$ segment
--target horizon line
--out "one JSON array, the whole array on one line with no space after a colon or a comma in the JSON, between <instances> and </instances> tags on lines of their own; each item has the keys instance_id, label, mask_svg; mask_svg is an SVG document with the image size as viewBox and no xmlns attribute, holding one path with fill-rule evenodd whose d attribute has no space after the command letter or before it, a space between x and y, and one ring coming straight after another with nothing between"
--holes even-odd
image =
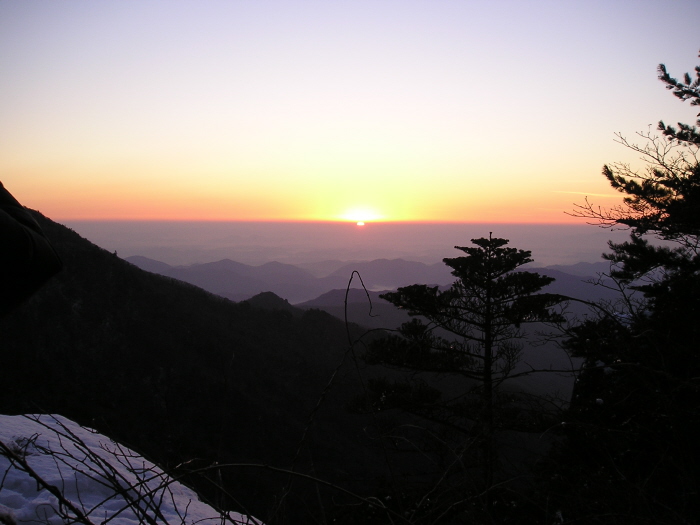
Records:
<instances>
[{"instance_id":1,"label":"horizon line","mask_svg":"<svg viewBox=\"0 0 700 525\"><path fill-rule=\"evenodd\" d=\"M248 224L343 224L355 226L358 221L346 220L310 220L296 219L292 220L286 219L247 219L243 220L237 219L165 219L143 218L55 218L47 217L57 222L61 221L72 222L115 222L165 223L225 223ZM459 221L441 220L382 220L368 221L363 221L365 226L388 224L392 225L409 224L457 225L464 224L498 224L547 225L592 225L589 223L572 221L518 221L496 220L492 221L484 220Z\"/></svg>"}]
</instances>

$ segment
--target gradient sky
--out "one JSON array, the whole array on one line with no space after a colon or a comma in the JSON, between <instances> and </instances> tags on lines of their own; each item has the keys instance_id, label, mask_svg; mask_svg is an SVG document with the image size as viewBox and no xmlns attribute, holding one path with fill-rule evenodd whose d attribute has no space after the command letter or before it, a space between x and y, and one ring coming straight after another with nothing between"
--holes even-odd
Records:
<instances>
[{"instance_id":1,"label":"gradient sky","mask_svg":"<svg viewBox=\"0 0 700 525\"><path fill-rule=\"evenodd\" d=\"M614 131L630 136L661 120L693 122L695 112L668 93L656 78L656 65L663 61L677 78L698 64L700 4L697 0L581 1L358 0L318 1L105 0L21 1L0 0L0 180L22 203L56 220L79 219L279 220L334 220L568 222L565 212L587 195L602 206L617 202L600 173L603 163L636 158L614 142Z\"/></svg>"}]
</instances>

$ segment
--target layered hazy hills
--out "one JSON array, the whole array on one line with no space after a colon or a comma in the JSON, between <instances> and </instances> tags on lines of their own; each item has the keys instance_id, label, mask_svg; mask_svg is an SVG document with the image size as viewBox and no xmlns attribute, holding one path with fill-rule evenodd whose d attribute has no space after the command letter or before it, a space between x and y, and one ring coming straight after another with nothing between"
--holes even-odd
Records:
<instances>
[{"instance_id":1,"label":"layered hazy hills","mask_svg":"<svg viewBox=\"0 0 700 525\"><path fill-rule=\"evenodd\" d=\"M448 284L453 280L447 267L441 262L431 265L413 261L380 259L366 262L350 263L337 262L334 266L339 266L327 275L319 276L297 266L275 262L271 262L258 266L252 266L225 259L221 261L183 266L173 266L141 256L133 256L125 259L144 270L170 277L193 284L211 292L234 301L246 300L262 292L272 292L294 304L308 301L333 289L345 289L353 276L352 287L359 287L363 284L368 290L386 290L417 283L441 285Z\"/></svg>"},{"instance_id":2,"label":"layered hazy hills","mask_svg":"<svg viewBox=\"0 0 700 525\"><path fill-rule=\"evenodd\" d=\"M325 263L327 275L316 276L310 271L293 265L271 262L258 266L251 266L226 259L216 262L183 266L173 266L141 256L132 256L125 260L145 270L188 282L220 296L236 301L246 301L260 308L293 311L292 304L304 310L313 308L323 310L340 319L347 319L368 328L394 328L409 319L407 315L379 297L382 292L417 283L447 287L454 279L448 266L441 262L430 265L401 259L379 259L371 261L347 263L339 261ZM609 269L609 263L602 262L528 269L557 279L545 291L589 301L614 298L614 292L606 287L591 284L598 279L598 274ZM269 294L274 294L278 300L273 300Z\"/></svg>"},{"instance_id":3,"label":"layered hazy hills","mask_svg":"<svg viewBox=\"0 0 700 525\"><path fill-rule=\"evenodd\" d=\"M358 289L335 289L327 292L311 300L294 305L301 309L319 309L341 319L372 329L394 329L410 319L409 315L403 310L398 309L379 296L384 292ZM600 278L596 275L573 275L547 267L529 269L557 279L543 291L564 295L585 301L593 302L601 300L615 300L617 295L615 291L599 283L594 285ZM573 313L584 313L588 308L584 305L572 301L567 309Z\"/></svg>"}]
</instances>

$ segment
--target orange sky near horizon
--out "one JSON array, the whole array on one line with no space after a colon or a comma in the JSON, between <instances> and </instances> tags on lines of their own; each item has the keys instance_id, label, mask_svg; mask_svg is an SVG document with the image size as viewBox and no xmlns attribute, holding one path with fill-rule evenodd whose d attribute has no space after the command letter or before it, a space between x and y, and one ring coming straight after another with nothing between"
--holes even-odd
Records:
<instances>
[{"instance_id":1,"label":"orange sky near horizon","mask_svg":"<svg viewBox=\"0 0 700 525\"><path fill-rule=\"evenodd\" d=\"M206 0L194 3L180 0L134 2L77 0L67 3L28 0L0 4L0 180L23 204L57 220L341 221L551 223L582 222L566 214L587 197L604 207L621 202L600 174L603 164L618 161L637 163L637 157L614 142L615 131L630 137L659 121L692 121L694 112L667 92L656 78L656 65L664 61L676 77L696 66L700 3L680 0L673 10L657 0L641 0L633 13L623 0L555 2L394 0L342 2L261 0L257 2ZM653 38L659 27L673 27L674 39Z\"/></svg>"},{"instance_id":2,"label":"orange sky near horizon","mask_svg":"<svg viewBox=\"0 0 700 525\"><path fill-rule=\"evenodd\" d=\"M57 194L21 185L11 186L5 185L24 205L41 212L55 220L240 221L279 221L420 222L434 222L547 223L581 223L580 219L572 217L566 213L573 211L575 203L582 203L587 195L600 204L613 204L619 201L619 196L609 191L604 183L598 190L605 193L584 193L573 191L550 191L540 188L521 188L518 193L506 192L501 195L490 194L488 190L449 195L433 195L428 198L414 200L405 195L386 196L376 191L371 198L360 196L339 196L335 201L329 198L304 200L304 196L297 196L290 202L288 197L275 195L239 197L235 188L228 192L223 187L210 192L197 187L187 188L110 187L98 188L74 186L62 188L60 199Z\"/></svg>"}]
</instances>

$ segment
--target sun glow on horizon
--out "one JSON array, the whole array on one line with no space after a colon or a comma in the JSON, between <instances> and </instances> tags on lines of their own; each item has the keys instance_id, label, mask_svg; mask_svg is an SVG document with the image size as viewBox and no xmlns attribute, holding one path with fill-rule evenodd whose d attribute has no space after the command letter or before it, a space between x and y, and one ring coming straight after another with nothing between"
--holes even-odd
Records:
<instances>
[{"instance_id":1,"label":"sun glow on horizon","mask_svg":"<svg viewBox=\"0 0 700 525\"><path fill-rule=\"evenodd\" d=\"M359 226L363 226L369 222L375 222L383 220L383 216L372 210L365 208L355 208L350 210L349 210L341 216L341 219L356 223Z\"/></svg>"},{"instance_id":2,"label":"sun glow on horizon","mask_svg":"<svg viewBox=\"0 0 700 525\"><path fill-rule=\"evenodd\" d=\"M695 38L700 2L672 12L663 2L649 3L641 16L630 18L626 9L609 3L563 2L510 2L507 17L495 2L401 2L326 2L186 2L124 2L105 0L80 9L54 2L0 2L0 59L5 80L0 87L0 181L22 204L58 221L329 222L360 230L393 223L581 223L569 213L589 196L594 205L611 206L621 197L600 174L603 163L621 161L637 168L637 152L621 150L613 131L630 136L656 121L682 122L694 115L665 92L656 77L656 65L663 60L674 74L692 70L696 63ZM540 64L548 64L552 77L580 79L568 90L543 90ZM660 18L673 25L682 37L662 42L637 37L654 31ZM498 77L504 70L520 80L517 95L479 79ZM630 82L637 86L634 99L627 95ZM608 82L601 88L601 63ZM571 98L586 101L571 108ZM493 39L502 45L482 46Z\"/></svg>"}]
</instances>

